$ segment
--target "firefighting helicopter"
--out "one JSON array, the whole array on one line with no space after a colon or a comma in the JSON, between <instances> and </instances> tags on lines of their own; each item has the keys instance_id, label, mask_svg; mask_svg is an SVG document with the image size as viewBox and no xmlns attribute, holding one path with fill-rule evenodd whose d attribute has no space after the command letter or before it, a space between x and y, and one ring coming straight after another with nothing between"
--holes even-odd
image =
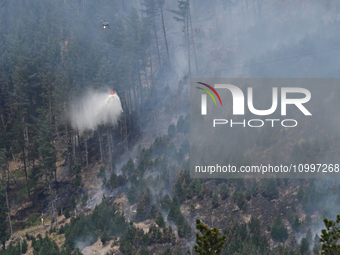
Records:
<instances>
[{"instance_id":1,"label":"firefighting helicopter","mask_svg":"<svg viewBox=\"0 0 340 255\"><path fill-rule=\"evenodd\" d=\"M101 20L103 21L101 21L102 25L101 24L102 28L103 29L109 28L109 22Z\"/></svg>"},{"instance_id":2,"label":"firefighting helicopter","mask_svg":"<svg viewBox=\"0 0 340 255\"><path fill-rule=\"evenodd\" d=\"M123 110L121 106L120 98L119 97L116 92L112 90L110 93L110 94L106 100L105 103L106 106L112 105L116 105L115 106L120 108L121 112L123 112Z\"/></svg>"}]
</instances>

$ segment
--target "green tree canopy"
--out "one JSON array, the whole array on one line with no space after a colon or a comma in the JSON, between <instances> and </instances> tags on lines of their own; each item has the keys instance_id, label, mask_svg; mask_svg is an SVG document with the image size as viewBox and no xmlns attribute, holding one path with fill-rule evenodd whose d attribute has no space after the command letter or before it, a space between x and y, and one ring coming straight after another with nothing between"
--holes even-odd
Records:
<instances>
[{"instance_id":1,"label":"green tree canopy","mask_svg":"<svg viewBox=\"0 0 340 255\"><path fill-rule=\"evenodd\" d=\"M219 230L216 228L211 229L206 225L202 224L200 220L198 218L196 221L196 229L202 234L196 233L196 244L194 247L194 249L198 254L203 255L211 255L220 254L226 238L226 236L224 235L220 237L219 234Z\"/></svg>"},{"instance_id":2,"label":"green tree canopy","mask_svg":"<svg viewBox=\"0 0 340 255\"><path fill-rule=\"evenodd\" d=\"M321 250L321 254L325 255L336 254L340 254L340 245L338 242L340 238L340 225L339 227L340 219L340 215L337 215L336 220L334 221L326 219L324 219L324 222L326 229L322 229L322 233L320 238L321 244L322 242Z\"/></svg>"}]
</instances>

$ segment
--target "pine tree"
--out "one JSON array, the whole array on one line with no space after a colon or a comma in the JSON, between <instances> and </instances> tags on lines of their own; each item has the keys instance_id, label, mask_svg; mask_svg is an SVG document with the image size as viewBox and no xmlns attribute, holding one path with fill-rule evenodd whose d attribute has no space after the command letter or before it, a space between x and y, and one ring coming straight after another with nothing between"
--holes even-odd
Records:
<instances>
[{"instance_id":1,"label":"pine tree","mask_svg":"<svg viewBox=\"0 0 340 255\"><path fill-rule=\"evenodd\" d=\"M132 174L132 173L134 170L135 166L133 161L130 157L129 159L125 165L123 165L121 169L124 174L128 175Z\"/></svg>"},{"instance_id":2,"label":"pine tree","mask_svg":"<svg viewBox=\"0 0 340 255\"><path fill-rule=\"evenodd\" d=\"M6 149L2 148L2 150L0 147L0 173L2 170L2 181L6 182L6 171L10 172L9 171L7 157L6 158L7 153ZM6 183L2 186L4 186L4 190L5 194L8 217L10 228L11 237L13 236L12 221L11 223L10 209L9 205L8 192L7 192L9 188L8 185L8 183Z\"/></svg>"},{"instance_id":3,"label":"pine tree","mask_svg":"<svg viewBox=\"0 0 340 255\"><path fill-rule=\"evenodd\" d=\"M5 191L5 187L3 186L1 182L0 183L0 241L3 246L3 250L5 250L5 244L9 237L8 233L6 232L7 230L8 222L6 221L8 210L6 203Z\"/></svg>"},{"instance_id":4,"label":"pine tree","mask_svg":"<svg viewBox=\"0 0 340 255\"><path fill-rule=\"evenodd\" d=\"M162 213L159 211L156 216L155 221L158 226L162 228L166 227L165 226L165 223Z\"/></svg>"},{"instance_id":5,"label":"pine tree","mask_svg":"<svg viewBox=\"0 0 340 255\"><path fill-rule=\"evenodd\" d=\"M52 180L54 175L55 182L57 182L56 167L56 150L53 144L53 138L51 134L51 130L49 122L41 108L40 111L39 118L36 119L36 126L35 124L36 129L37 137L36 141L38 142L38 151L41 158L42 167L44 169L46 185L48 185Z\"/></svg>"},{"instance_id":6,"label":"pine tree","mask_svg":"<svg viewBox=\"0 0 340 255\"><path fill-rule=\"evenodd\" d=\"M212 196L211 203L212 201L212 206L213 208L218 207L219 203L219 201L218 197L216 193L215 192Z\"/></svg>"},{"instance_id":7,"label":"pine tree","mask_svg":"<svg viewBox=\"0 0 340 255\"><path fill-rule=\"evenodd\" d=\"M301 255L308 254L309 252L309 243L306 237L305 237L301 239L300 247L300 251Z\"/></svg>"},{"instance_id":8,"label":"pine tree","mask_svg":"<svg viewBox=\"0 0 340 255\"><path fill-rule=\"evenodd\" d=\"M25 133L27 133L26 128L27 128L25 119L27 112L26 113L27 109L22 108L17 112L12 131L12 136L15 140L15 149L13 153L21 153L20 156L21 161L24 163L24 169L26 180L26 186L28 194L29 199L31 200L27 170L27 145L25 137Z\"/></svg>"},{"instance_id":9,"label":"pine tree","mask_svg":"<svg viewBox=\"0 0 340 255\"><path fill-rule=\"evenodd\" d=\"M288 235L287 229L284 224L284 223L281 218L279 214L274 220L274 221L271 228L271 235L273 239L273 240L283 242L287 239Z\"/></svg>"},{"instance_id":10,"label":"pine tree","mask_svg":"<svg viewBox=\"0 0 340 255\"><path fill-rule=\"evenodd\" d=\"M196 222L196 229L202 234L196 233L196 244L194 248L197 253L201 255L211 255L220 254L226 238L226 236L224 235L220 237L219 235L219 231L217 228L209 229L208 225L203 225L199 219L197 219Z\"/></svg>"},{"instance_id":11,"label":"pine tree","mask_svg":"<svg viewBox=\"0 0 340 255\"><path fill-rule=\"evenodd\" d=\"M78 190L81 185L82 181L82 179L80 173L81 175L81 165L77 164L72 167L73 171L73 176L74 174L75 178L72 183Z\"/></svg>"},{"instance_id":12,"label":"pine tree","mask_svg":"<svg viewBox=\"0 0 340 255\"><path fill-rule=\"evenodd\" d=\"M220 188L220 193L222 200L225 200L229 195L228 189L225 183L223 183Z\"/></svg>"},{"instance_id":13,"label":"pine tree","mask_svg":"<svg viewBox=\"0 0 340 255\"><path fill-rule=\"evenodd\" d=\"M320 242L322 243L321 249L321 253L322 255L335 254L340 254L340 246L337 242L340 238L340 230L338 226L340 222L340 215L337 215L336 220L336 221L329 220L324 218L324 222L326 229L322 229L322 233L320 238Z\"/></svg>"},{"instance_id":14,"label":"pine tree","mask_svg":"<svg viewBox=\"0 0 340 255\"><path fill-rule=\"evenodd\" d=\"M314 239L313 254L319 254L320 252L321 245L320 238L316 233Z\"/></svg>"}]
</instances>

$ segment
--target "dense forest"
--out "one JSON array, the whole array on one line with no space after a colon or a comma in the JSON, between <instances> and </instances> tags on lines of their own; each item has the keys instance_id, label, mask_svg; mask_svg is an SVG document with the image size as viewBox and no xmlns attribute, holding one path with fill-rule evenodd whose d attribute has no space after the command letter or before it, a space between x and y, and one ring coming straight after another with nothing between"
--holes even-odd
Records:
<instances>
[{"instance_id":1,"label":"dense forest","mask_svg":"<svg viewBox=\"0 0 340 255\"><path fill-rule=\"evenodd\" d=\"M21 195L28 196L29 200L34 201L42 180L45 188L58 180L56 168L58 145L65 150L61 152L71 172L73 166L86 162L88 167L90 153L87 149L87 142L91 143L93 151L100 147L100 158L102 162L113 164L113 155L129 150L130 146L140 135L140 128L144 121L141 117L145 111L152 111L152 99L156 89L157 77L152 73L161 68L161 62L152 63L149 57L151 44L150 38L153 13L155 7L147 6L144 18L139 17L136 10L132 9L126 16L119 14L119 4L106 1L82 3L67 3L63 1L46 1L42 2L26 1L6 1L2 3L1 28L1 63L1 150L2 168L5 176L7 169L6 163L8 159L23 161L26 186ZM90 88L94 90L115 90L121 98L124 114L117 127L100 125L97 130L80 134L70 126L68 114L71 101L77 101L77 96ZM100 20L104 17L110 17L110 29L102 30ZM81 155L84 146L86 150L86 157ZM162 59L163 64L166 65L166 60Z\"/></svg>"},{"instance_id":2,"label":"dense forest","mask_svg":"<svg viewBox=\"0 0 340 255\"><path fill-rule=\"evenodd\" d=\"M339 221L340 182L336 179L192 179L189 172L190 144L189 84L192 77L339 77L339 22L340 5L334 1L297 1L291 4L286 1L248 0L193 1L157 0L126 1L112 0L3 0L0 4L0 228L1 255L30 254L44 255L73 254L141 254L226 254L337 254L339 247L335 243ZM225 155L226 162L237 165L254 160L248 151L267 152L266 156L276 163L284 158L293 162L311 163L337 154L340 141L340 134L328 135L311 128L302 135L302 142L283 129L262 129L257 132L237 132L229 142L234 148ZM110 91L119 97L122 108L114 121L107 121L106 117L94 121L96 104L102 104L94 95L110 96ZM294 141L291 150L285 154L279 152L274 145L287 138ZM84 129L72 123L80 117L73 114L72 109L83 107L89 110L84 111ZM334 90L334 101L340 95L338 90Z\"/></svg>"}]
</instances>

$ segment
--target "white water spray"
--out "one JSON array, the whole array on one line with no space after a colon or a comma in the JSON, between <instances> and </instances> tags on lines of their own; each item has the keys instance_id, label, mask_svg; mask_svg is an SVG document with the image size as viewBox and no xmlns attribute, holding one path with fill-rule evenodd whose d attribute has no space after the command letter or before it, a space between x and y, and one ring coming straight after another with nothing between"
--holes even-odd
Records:
<instances>
[{"instance_id":1,"label":"white water spray","mask_svg":"<svg viewBox=\"0 0 340 255\"><path fill-rule=\"evenodd\" d=\"M112 94L100 92L92 92L88 93L79 100L72 103L70 109L70 121L73 128L78 130L81 133L87 130L94 130L100 125L105 124L109 124L116 125L122 112L123 112L120 99L117 93Z\"/></svg>"}]
</instances>

